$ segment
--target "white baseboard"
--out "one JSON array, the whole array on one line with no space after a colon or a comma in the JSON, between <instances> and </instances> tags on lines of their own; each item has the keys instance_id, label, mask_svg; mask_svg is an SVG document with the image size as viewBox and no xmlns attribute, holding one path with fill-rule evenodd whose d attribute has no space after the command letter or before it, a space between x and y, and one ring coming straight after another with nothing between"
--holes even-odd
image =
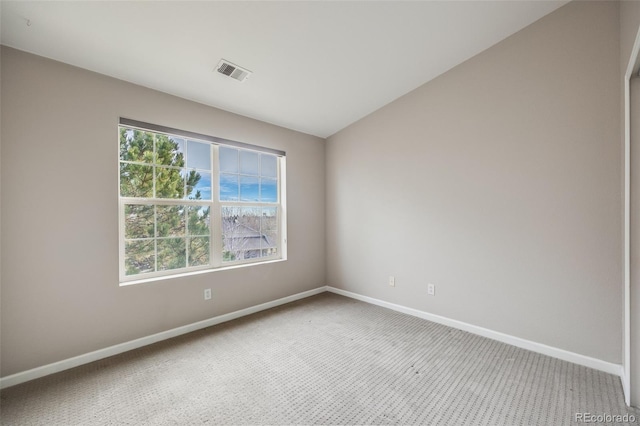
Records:
<instances>
[{"instance_id":1,"label":"white baseboard","mask_svg":"<svg viewBox=\"0 0 640 426\"><path fill-rule=\"evenodd\" d=\"M318 287L318 288L201 321L88 353L8 376L0 378L0 389L12 386L115 355L211 326L225 322L328 291L337 294L397 311L495 340L539 353L615 375L621 378L623 387L628 386L624 379L624 373L622 365L615 364L509 335L452 319L365 296L329 286Z\"/></svg>"},{"instance_id":2,"label":"white baseboard","mask_svg":"<svg viewBox=\"0 0 640 426\"><path fill-rule=\"evenodd\" d=\"M82 365L168 339L245 316L321 293L326 292L328 288L324 286L318 288L240 310L162 332L88 353L46 365L8 376L0 378L0 389L15 385Z\"/></svg>"},{"instance_id":3,"label":"white baseboard","mask_svg":"<svg viewBox=\"0 0 640 426\"><path fill-rule=\"evenodd\" d=\"M621 377L624 387L623 373L623 369L622 365L612 363L531 341L452 319L399 305L351 292L329 286L327 286L327 291L390 309L475 334L535 352L591 368Z\"/></svg>"},{"instance_id":4,"label":"white baseboard","mask_svg":"<svg viewBox=\"0 0 640 426\"><path fill-rule=\"evenodd\" d=\"M622 367L621 365L621 371L620 375L623 391L625 398L625 402L627 406L631 406L631 398L630 389L629 376L626 372L623 365Z\"/></svg>"}]
</instances>

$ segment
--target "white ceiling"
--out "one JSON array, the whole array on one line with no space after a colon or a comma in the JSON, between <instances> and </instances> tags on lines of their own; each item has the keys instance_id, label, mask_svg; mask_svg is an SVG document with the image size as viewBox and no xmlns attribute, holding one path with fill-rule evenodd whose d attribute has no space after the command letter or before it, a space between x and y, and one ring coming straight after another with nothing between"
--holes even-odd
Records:
<instances>
[{"instance_id":1,"label":"white ceiling","mask_svg":"<svg viewBox=\"0 0 640 426\"><path fill-rule=\"evenodd\" d=\"M561 6L568 1L315 1L299 2L261 1L257 2L235 1L145 1L127 2L67 1L3 1L1 5L1 40L2 44L264 121L321 137L327 137L484 50ZM222 57L254 72L243 84L213 71Z\"/></svg>"}]
</instances>

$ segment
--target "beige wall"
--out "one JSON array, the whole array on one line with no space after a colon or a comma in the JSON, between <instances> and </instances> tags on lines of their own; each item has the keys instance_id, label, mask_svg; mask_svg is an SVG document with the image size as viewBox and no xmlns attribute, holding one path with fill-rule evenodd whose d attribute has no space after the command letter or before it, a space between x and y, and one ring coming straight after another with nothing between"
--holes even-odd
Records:
<instances>
[{"instance_id":1,"label":"beige wall","mask_svg":"<svg viewBox=\"0 0 640 426\"><path fill-rule=\"evenodd\" d=\"M640 24L640 1L634 0L622 0L620 3L620 48L621 70L623 74L626 70Z\"/></svg>"},{"instance_id":2,"label":"beige wall","mask_svg":"<svg viewBox=\"0 0 640 426\"><path fill-rule=\"evenodd\" d=\"M486 51L327 139L327 283L339 288L432 313L614 363L621 363L622 271L622 236L619 44L619 4L612 2L572 2ZM436 297L427 296L427 282L436 284ZM395 275L396 287L387 286L388 275Z\"/></svg>"},{"instance_id":3,"label":"beige wall","mask_svg":"<svg viewBox=\"0 0 640 426\"><path fill-rule=\"evenodd\" d=\"M621 145L619 103L620 59L630 52L629 29L640 22L640 2L574 2L328 139L325 188L325 152L322 140L3 47L1 59L2 86L1 173L1 377L14 373L316 287L325 284L325 196L326 192L326 284L616 363L621 363L622 274ZM115 128L119 115L288 151L289 261L126 287L118 287L117 248L117 148ZM214 302L202 301L202 288L213 288ZM426 283L436 283L436 297L426 297ZM388 275L396 275L396 288L387 286Z\"/></svg>"},{"instance_id":4,"label":"beige wall","mask_svg":"<svg viewBox=\"0 0 640 426\"><path fill-rule=\"evenodd\" d=\"M632 195L631 226L631 304L632 308L631 315L632 326L631 333L632 350L631 362L631 402L633 406L640 407L640 286L640 224L637 220L640 210L640 148L640 135L640 84L637 77L633 81L631 98L632 104L631 116L632 120L631 127L632 144L631 185ZM620 12L620 30L621 64L620 69L623 77L627 70L629 63L633 61L632 51L640 26L640 1L621 1Z\"/></svg>"},{"instance_id":5,"label":"beige wall","mask_svg":"<svg viewBox=\"0 0 640 426\"><path fill-rule=\"evenodd\" d=\"M1 375L5 376L95 350L325 285L324 232L324 140L222 111L8 48L2 47L2 166L2 202ZM118 201L117 124L120 116L287 151L289 261L123 287L118 285ZM203 300L203 288L213 288L213 302Z\"/></svg>"}]
</instances>

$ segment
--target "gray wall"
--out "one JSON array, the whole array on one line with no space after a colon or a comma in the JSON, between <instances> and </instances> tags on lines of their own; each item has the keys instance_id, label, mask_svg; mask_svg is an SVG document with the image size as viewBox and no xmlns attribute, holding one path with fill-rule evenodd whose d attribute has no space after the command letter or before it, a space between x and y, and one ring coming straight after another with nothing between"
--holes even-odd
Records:
<instances>
[{"instance_id":1,"label":"gray wall","mask_svg":"<svg viewBox=\"0 0 640 426\"><path fill-rule=\"evenodd\" d=\"M612 2L572 2L507 39L329 138L327 142L327 285L407 306L610 362L621 363L622 331L622 172L620 136L619 4ZM436 284L436 297L427 296L427 283ZM396 287L387 286L388 275L396 276Z\"/></svg>"},{"instance_id":2,"label":"gray wall","mask_svg":"<svg viewBox=\"0 0 640 426\"><path fill-rule=\"evenodd\" d=\"M324 230L324 140L198 104L29 54L2 47L1 193L2 201L1 375L5 376L95 350L325 285ZM288 261L123 287L118 285L118 154L117 127L120 116L284 150L288 160ZM203 300L203 288L213 288L213 302Z\"/></svg>"},{"instance_id":3,"label":"gray wall","mask_svg":"<svg viewBox=\"0 0 640 426\"><path fill-rule=\"evenodd\" d=\"M640 255L640 224L637 219L640 215L640 82L635 77L632 87L631 134L632 138L631 185L632 194L631 227L631 297L631 319L632 323L631 336L632 347L631 360L631 402L633 406L640 407ZM640 1L621 1L620 6L620 29L621 63L620 70L623 78L631 59L632 49L640 27ZM624 101L624 95L620 98Z\"/></svg>"}]
</instances>

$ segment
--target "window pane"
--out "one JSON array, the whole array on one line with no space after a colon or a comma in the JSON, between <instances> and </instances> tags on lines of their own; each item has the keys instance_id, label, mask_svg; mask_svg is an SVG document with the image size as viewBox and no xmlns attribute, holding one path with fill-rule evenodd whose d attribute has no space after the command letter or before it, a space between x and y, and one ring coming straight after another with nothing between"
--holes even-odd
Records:
<instances>
[{"instance_id":1,"label":"window pane","mask_svg":"<svg viewBox=\"0 0 640 426\"><path fill-rule=\"evenodd\" d=\"M261 241L264 237L260 231L260 208L239 208L223 207L222 211L223 255L223 261L231 261L259 257L261 256Z\"/></svg>"},{"instance_id":2,"label":"window pane","mask_svg":"<svg viewBox=\"0 0 640 426\"><path fill-rule=\"evenodd\" d=\"M237 201L238 199L239 188L238 183L238 175L220 174L220 201Z\"/></svg>"},{"instance_id":3,"label":"window pane","mask_svg":"<svg viewBox=\"0 0 640 426\"><path fill-rule=\"evenodd\" d=\"M135 197L148 198L153 197L153 167L151 166L125 163L120 163L120 195L126 197Z\"/></svg>"},{"instance_id":4,"label":"window pane","mask_svg":"<svg viewBox=\"0 0 640 426\"><path fill-rule=\"evenodd\" d=\"M173 169L161 167L156 167L156 198L171 198L175 199L184 197L184 179L180 169Z\"/></svg>"},{"instance_id":5,"label":"window pane","mask_svg":"<svg viewBox=\"0 0 640 426\"><path fill-rule=\"evenodd\" d=\"M277 157L273 155L261 154L261 176L271 177L276 178L277 176Z\"/></svg>"},{"instance_id":6,"label":"window pane","mask_svg":"<svg viewBox=\"0 0 640 426\"><path fill-rule=\"evenodd\" d=\"M239 222L241 209L235 207L223 206L221 210L222 220L221 219L223 242L223 254L222 252L223 261L235 261L239 252L239 248L241 244L241 240L240 236L236 237L236 232Z\"/></svg>"},{"instance_id":7,"label":"window pane","mask_svg":"<svg viewBox=\"0 0 640 426\"><path fill-rule=\"evenodd\" d=\"M186 267L186 242L184 238L171 238L167 239L157 239L157 265L158 271L172 269L182 268Z\"/></svg>"},{"instance_id":8,"label":"window pane","mask_svg":"<svg viewBox=\"0 0 640 426\"><path fill-rule=\"evenodd\" d=\"M237 260L237 252L233 250L233 246L225 246L223 245L223 254L222 252L223 257L222 258L223 262L229 262ZM227 243L229 243L229 241L225 240L224 239L223 244Z\"/></svg>"},{"instance_id":9,"label":"window pane","mask_svg":"<svg viewBox=\"0 0 640 426\"><path fill-rule=\"evenodd\" d=\"M185 236L185 206L165 205L159 205L156 207L157 217L157 237L180 236Z\"/></svg>"},{"instance_id":10,"label":"window pane","mask_svg":"<svg viewBox=\"0 0 640 426\"><path fill-rule=\"evenodd\" d=\"M261 242L263 237L260 231L260 208L242 208L236 231L236 236L240 237L242 241L241 246L242 252L239 257L244 259L260 257Z\"/></svg>"},{"instance_id":11,"label":"window pane","mask_svg":"<svg viewBox=\"0 0 640 426\"><path fill-rule=\"evenodd\" d=\"M261 208L257 207L242 207L241 210L241 214L239 218L239 223L244 226L243 233L247 233L257 237L256 233L259 233L261 225Z\"/></svg>"},{"instance_id":12,"label":"window pane","mask_svg":"<svg viewBox=\"0 0 640 426\"><path fill-rule=\"evenodd\" d=\"M246 151L242 150L240 153L240 173L245 174L254 175L258 175L259 155L257 152L250 151Z\"/></svg>"},{"instance_id":13,"label":"window pane","mask_svg":"<svg viewBox=\"0 0 640 426\"><path fill-rule=\"evenodd\" d=\"M120 160L125 161L153 163L153 133L130 129L120 127Z\"/></svg>"},{"instance_id":14,"label":"window pane","mask_svg":"<svg viewBox=\"0 0 640 426\"><path fill-rule=\"evenodd\" d=\"M192 141L187 141L187 167L207 170L211 170L211 145L207 143L204 143Z\"/></svg>"},{"instance_id":15,"label":"window pane","mask_svg":"<svg viewBox=\"0 0 640 426\"><path fill-rule=\"evenodd\" d=\"M261 201L266 202L277 202L277 180L275 179L261 178Z\"/></svg>"},{"instance_id":16,"label":"window pane","mask_svg":"<svg viewBox=\"0 0 640 426\"><path fill-rule=\"evenodd\" d=\"M155 268L154 243L154 239L149 239L145 240L141 240L127 241L125 244L125 261L126 275L134 275L142 273L153 272Z\"/></svg>"},{"instance_id":17,"label":"window pane","mask_svg":"<svg viewBox=\"0 0 640 426\"><path fill-rule=\"evenodd\" d=\"M187 181L187 198L194 200L211 200L212 193L211 184L211 173L201 172L196 172L194 169L188 172Z\"/></svg>"},{"instance_id":18,"label":"window pane","mask_svg":"<svg viewBox=\"0 0 640 426\"><path fill-rule=\"evenodd\" d=\"M238 149L221 146L219 148L219 160L220 172L238 173Z\"/></svg>"},{"instance_id":19,"label":"window pane","mask_svg":"<svg viewBox=\"0 0 640 426\"><path fill-rule=\"evenodd\" d=\"M266 249L262 249L262 257L272 256L277 255L277 247L272 247L274 248Z\"/></svg>"},{"instance_id":20,"label":"window pane","mask_svg":"<svg viewBox=\"0 0 640 426\"><path fill-rule=\"evenodd\" d=\"M278 226L277 207L262 209L261 225L261 230L263 237L261 241L262 252L263 256L277 254L278 238Z\"/></svg>"},{"instance_id":21,"label":"window pane","mask_svg":"<svg viewBox=\"0 0 640 426\"><path fill-rule=\"evenodd\" d=\"M183 167L184 165L184 140L172 137L162 134L156 134L156 164L168 166Z\"/></svg>"},{"instance_id":22,"label":"window pane","mask_svg":"<svg viewBox=\"0 0 640 426\"><path fill-rule=\"evenodd\" d=\"M259 201L259 181L257 177L244 176L240 176L240 201Z\"/></svg>"},{"instance_id":23,"label":"window pane","mask_svg":"<svg viewBox=\"0 0 640 426\"><path fill-rule=\"evenodd\" d=\"M154 234L154 205L139 205L129 204L125 206L125 238L127 239L152 237Z\"/></svg>"},{"instance_id":24,"label":"window pane","mask_svg":"<svg viewBox=\"0 0 640 426\"><path fill-rule=\"evenodd\" d=\"M210 207L200 206L188 206L188 231L189 235L210 236Z\"/></svg>"},{"instance_id":25,"label":"window pane","mask_svg":"<svg viewBox=\"0 0 640 426\"><path fill-rule=\"evenodd\" d=\"M210 262L210 252L209 237L194 237L190 238L189 247L189 266L195 266L208 265Z\"/></svg>"}]
</instances>

